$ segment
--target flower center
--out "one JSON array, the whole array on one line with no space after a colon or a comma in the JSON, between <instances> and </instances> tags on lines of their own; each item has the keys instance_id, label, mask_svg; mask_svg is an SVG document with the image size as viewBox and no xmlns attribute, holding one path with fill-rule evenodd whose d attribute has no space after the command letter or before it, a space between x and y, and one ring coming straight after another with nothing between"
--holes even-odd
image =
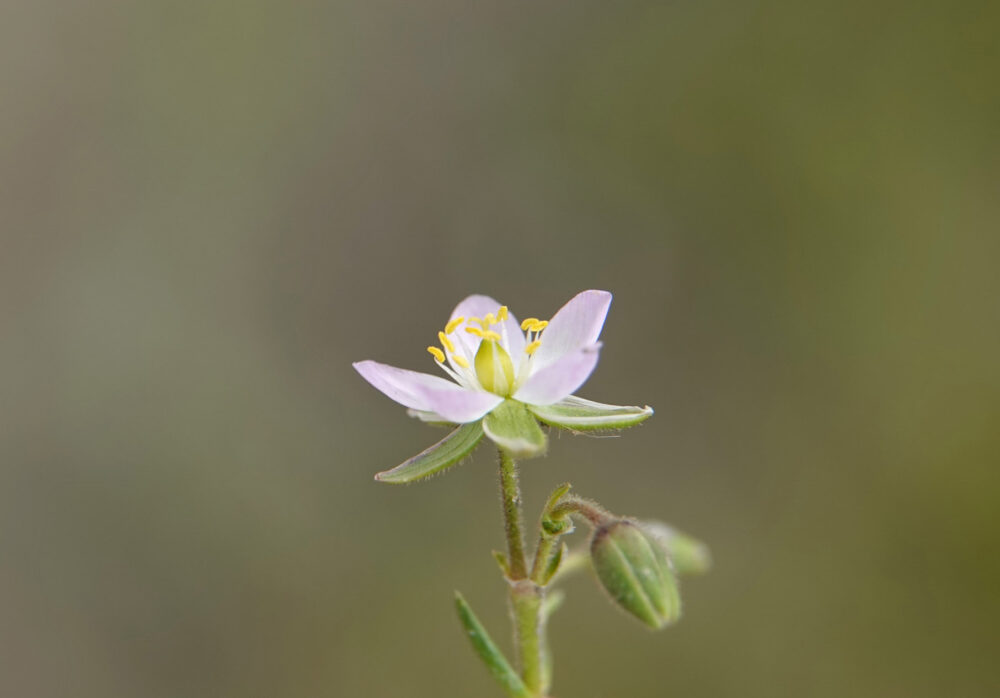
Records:
<instances>
[{"instance_id":1,"label":"flower center","mask_svg":"<svg viewBox=\"0 0 1000 698\"><path fill-rule=\"evenodd\" d=\"M521 330L525 332L524 356L513 359L508 352L508 327L503 324L509 317L507 306L501 306L496 313L488 313L484 318L472 317L455 317L437 334L443 350L433 346L427 348L439 365L461 385L474 386L477 382L484 390L509 398L530 371L531 358L541 344L540 334L549 323L532 317L521 322ZM471 349L462 338L466 335L455 334L463 322L465 332L481 339L475 357L471 357ZM453 362L451 369L444 364L447 357ZM456 344L460 346L463 351L456 351ZM472 364L465 356L472 358ZM496 325L500 331L492 329Z\"/></svg>"}]
</instances>

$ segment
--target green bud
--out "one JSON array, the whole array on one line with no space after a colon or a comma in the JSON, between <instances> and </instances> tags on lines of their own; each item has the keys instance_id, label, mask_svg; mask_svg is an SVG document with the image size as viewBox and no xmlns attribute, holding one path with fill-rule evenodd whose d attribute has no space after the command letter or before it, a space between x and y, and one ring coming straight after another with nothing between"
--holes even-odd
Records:
<instances>
[{"instance_id":1,"label":"green bud","mask_svg":"<svg viewBox=\"0 0 1000 698\"><path fill-rule=\"evenodd\" d=\"M591 556L593 565L601 584L618 605L653 629L659 629L677 620L680 615L680 600L677 580L665 550L651 535L633 521L621 519L596 527L591 543Z\"/></svg>"}]
</instances>

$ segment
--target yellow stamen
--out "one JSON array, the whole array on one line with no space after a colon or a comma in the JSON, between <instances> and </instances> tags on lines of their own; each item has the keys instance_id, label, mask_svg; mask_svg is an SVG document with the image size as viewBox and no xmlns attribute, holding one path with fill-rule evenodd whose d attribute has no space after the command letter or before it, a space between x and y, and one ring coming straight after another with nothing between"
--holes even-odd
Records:
<instances>
[{"instance_id":1,"label":"yellow stamen","mask_svg":"<svg viewBox=\"0 0 1000 698\"><path fill-rule=\"evenodd\" d=\"M549 324L548 321L544 321L536 320L530 327L530 331L534 332L538 332L544 329Z\"/></svg>"},{"instance_id":2,"label":"yellow stamen","mask_svg":"<svg viewBox=\"0 0 1000 698\"><path fill-rule=\"evenodd\" d=\"M508 306L501 306L497 313L497 321L502 322L506 320L508 316Z\"/></svg>"},{"instance_id":3,"label":"yellow stamen","mask_svg":"<svg viewBox=\"0 0 1000 698\"><path fill-rule=\"evenodd\" d=\"M467 326L465 329L465 331L481 338L484 336L483 330L477 327Z\"/></svg>"},{"instance_id":4,"label":"yellow stamen","mask_svg":"<svg viewBox=\"0 0 1000 698\"><path fill-rule=\"evenodd\" d=\"M497 323L497 320L493 313L489 313L485 316L484 321L487 324L483 326L485 330L490 326Z\"/></svg>"},{"instance_id":5,"label":"yellow stamen","mask_svg":"<svg viewBox=\"0 0 1000 698\"><path fill-rule=\"evenodd\" d=\"M541 340L535 340L526 346L524 350L526 354L531 355L538 349L541 343Z\"/></svg>"},{"instance_id":6,"label":"yellow stamen","mask_svg":"<svg viewBox=\"0 0 1000 698\"><path fill-rule=\"evenodd\" d=\"M481 325L483 324L483 320L477 317L473 316L469 316L466 321L470 324L475 323Z\"/></svg>"},{"instance_id":7,"label":"yellow stamen","mask_svg":"<svg viewBox=\"0 0 1000 698\"><path fill-rule=\"evenodd\" d=\"M500 341L501 339L501 335L494 331L490 330L486 330L482 335L485 340Z\"/></svg>"},{"instance_id":8,"label":"yellow stamen","mask_svg":"<svg viewBox=\"0 0 1000 698\"><path fill-rule=\"evenodd\" d=\"M541 321L537 318L528 318L523 320L520 326L522 331L526 331L533 325Z\"/></svg>"},{"instance_id":9,"label":"yellow stamen","mask_svg":"<svg viewBox=\"0 0 1000 698\"><path fill-rule=\"evenodd\" d=\"M438 347L430 346L426 348L428 352L431 353L437 362L442 363L445 361L445 355Z\"/></svg>"},{"instance_id":10,"label":"yellow stamen","mask_svg":"<svg viewBox=\"0 0 1000 698\"><path fill-rule=\"evenodd\" d=\"M443 347L450 353L454 354L455 350L454 345L448 337L447 337L445 332L439 332L438 335L440 341Z\"/></svg>"},{"instance_id":11,"label":"yellow stamen","mask_svg":"<svg viewBox=\"0 0 1000 698\"><path fill-rule=\"evenodd\" d=\"M453 333L460 324L465 321L465 318L460 316L453 319L448 322L445 328L444 333L449 334Z\"/></svg>"},{"instance_id":12,"label":"yellow stamen","mask_svg":"<svg viewBox=\"0 0 1000 698\"><path fill-rule=\"evenodd\" d=\"M460 355L454 354L451 359L457 364L463 368L469 368L470 365L467 359Z\"/></svg>"}]
</instances>

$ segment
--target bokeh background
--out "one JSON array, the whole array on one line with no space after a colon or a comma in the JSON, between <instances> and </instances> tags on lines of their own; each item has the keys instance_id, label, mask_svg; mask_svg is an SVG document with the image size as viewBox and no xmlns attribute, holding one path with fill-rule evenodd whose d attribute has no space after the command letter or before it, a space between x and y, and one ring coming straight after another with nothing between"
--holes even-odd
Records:
<instances>
[{"instance_id":1,"label":"bokeh background","mask_svg":"<svg viewBox=\"0 0 1000 698\"><path fill-rule=\"evenodd\" d=\"M85 697L351 696L404 698L501 695L468 648L452 611L452 589L461 589L499 640L508 645L503 587L488 551L502 545L494 459L487 448L442 478L398 489L371 479L441 437L365 384L349 366L362 357L432 371L426 348L458 299L473 291L495 295L521 316L548 316L579 289L614 291L600 368L580 394L604 402L654 405L654 419L619 438L554 437L550 456L522 469L529 519L553 484L567 480L617 512L663 518L711 543L716 563L711 575L685 582L686 617L675 628L653 635L609 605L586 575L568 583L569 600L553 621L557 697L1000 696L1000 522L1000 234L1000 7L997 3L811 2L278 2L14 2L0 9L0 693L28 698Z\"/></svg>"}]
</instances>

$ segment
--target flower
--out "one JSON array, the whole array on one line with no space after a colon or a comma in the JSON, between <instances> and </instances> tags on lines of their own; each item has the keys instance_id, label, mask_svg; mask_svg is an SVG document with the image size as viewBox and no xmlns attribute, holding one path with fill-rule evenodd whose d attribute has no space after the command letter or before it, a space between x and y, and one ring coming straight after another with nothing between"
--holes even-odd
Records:
<instances>
[{"instance_id":1,"label":"flower","mask_svg":"<svg viewBox=\"0 0 1000 698\"><path fill-rule=\"evenodd\" d=\"M520 455L536 455L545 450L545 439L536 421L573 430L620 428L637 423L652 415L652 408L619 407L597 403L571 395L587 380L597 365L601 344L598 340L613 296L608 291L590 290L577 294L548 321L531 317L519 323L507 307L484 295L471 295L458 304L438 337L440 345L426 348L439 368L453 380L366 360L354 363L354 368L373 386L425 421L463 425L449 437L416 458L435 455L450 440L474 447L484 432L502 447ZM466 438L456 438L464 430Z\"/></svg>"}]
</instances>

